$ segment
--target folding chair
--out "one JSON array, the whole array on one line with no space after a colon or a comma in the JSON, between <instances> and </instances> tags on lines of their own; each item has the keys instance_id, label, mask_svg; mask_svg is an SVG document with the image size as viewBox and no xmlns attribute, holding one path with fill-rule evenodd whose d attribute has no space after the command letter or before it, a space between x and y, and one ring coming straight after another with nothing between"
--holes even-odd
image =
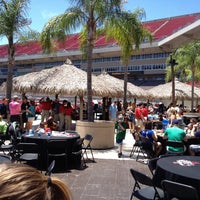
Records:
<instances>
[{"instance_id":1,"label":"folding chair","mask_svg":"<svg viewBox=\"0 0 200 200\"><path fill-rule=\"evenodd\" d=\"M148 168L149 168L151 173L152 173L153 176L154 174L156 169L157 163L157 162L159 159L159 157L154 157L156 158L152 158L148 160Z\"/></svg>"},{"instance_id":2,"label":"folding chair","mask_svg":"<svg viewBox=\"0 0 200 200\"><path fill-rule=\"evenodd\" d=\"M12 160L11 160L10 156L2 154L1 156L0 154L0 163L11 163Z\"/></svg>"},{"instance_id":3,"label":"folding chair","mask_svg":"<svg viewBox=\"0 0 200 200\"><path fill-rule=\"evenodd\" d=\"M147 158L149 159L154 157L155 156L155 152L153 150L153 144L150 140L150 139L141 135L140 137L141 143L142 141L142 146L141 151L143 151L143 154L146 154L146 158Z\"/></svg>"},{"instance_id":4,"label":"folding chair","mask_svg":"<svg viewBox=\"0 0 200 200\"><path fill-rule=\"evenodd\" d=\"M73 146L71 155L73 160L75 163L75 167L78 169L82 169L86 168L86 162L83 155L83 151L82 147L83 147L84 138L81 138L77 139Z\"/></svg>"},{"instance_id":5,"label":"folding chair","mask_svg":"<svg viewBox=\"0 0 200 200\"><path fill-rule=\"evenodd\" d=\"M182 155L186 152L186 148L183 142L177 141L173 141L167 140L166 143L166 150L167 152L165 153L169 154ZM170 150L169 147L174 147L183 149L179 151L175 151L175 152Z\"/></svg>"},{"instance_id":6,"label":"folding chair","mask_svg":"<svg viewBox=\"0 0 200 200\"><path fill-rule=\"evenodd\" d=\"M130 199L131 200L133 199L133 195L134 196L139 199L153 200L157 199L161 199L164 197L164 193L162 189L155 187L155 186L151 178L143 173L131 168L130 170L131 174L134 179L135 183L133 189ZM140 185L141 183L143 186L142 188Z\"/></svg>"},{"instance_id":7,"label":"folding chair","mask_svg":"<svg viewBox=\"0 0 200 200\"><path fill-rule=\"evenodd\" d=\"M135 136L133 132L132 134L133 138L135 141L133 145L132 149L129 156L130 158L134 156L134 153L137 153L136 160L137 161L139 157L139 154L144 152L141 151L141 149L142 145L141 140L135 140ZM144 153L143 156L145 156Z\"/></svg>"},{"instance_id":8,"label":"folding chair","mask_svg":"<svg viewBox=\"0 0 200 200\"><path fill-rule=\"evenodd\" d=\"M5 144L5 140L0 137L0 151L2 151L4 155L8 155L12 157L12 156L14 149L14 145L10 143L9 144Z\"/></svg>"},{"instance_id":9,"label":"folding chair","mask_svg":"<svg viewBox=\"0 0 200 200\"><path fill-rule=\"evenodd\" d=\"M183 200L190 200L188 199L195 200L199 200L199 196L197 190L193 187L192 186L180 183L167 180L163 180L161 183L162 189L163 187L164 195L164 199L166 200L170 200L174 198L177 198Z\"/></svg>"},{"instance_id":10,"label":"folding chair","mask_svg":"<svg viewBox=\"0 0 200 200\"><path fill-rule=\"evenodd\" d=\"M84 150L83 153L83 157L85 155L87 159L88 160L89 160L88 155L88 151L90 151L92 157L91 161L92 159L92 162L95 162L94 155L93 157L93 152L91 147L91 143L93 139L93 136L90 134L86 134L84 138L83 145L82 149Z\"/></svg>"},{"instance_id":11,"label":"folding chair","mask_svg":"<svg viewBox=\"0 0 200 200\"><path fill-rule=\"evenodd\" d=\"M34 163L36 163L36 167L37 169L39 166L39 148L37 144L35 143L23 143L21 142L17 144L16 149L16 156L17 162L22 162L28 164L32 166L35 166Z\"/></svg>"},{"instance_id":12,"label":"folding chair","mask_svg":"<svg viewBox=\"0 0 200 200\"><path fill-rule=\"evenodd\" d=\"M58 164L58 159L62 159L63 157L64 162L65 170L67 170L67 141L65 140L50 140L52 139L48 140L47 145L47 165L46 165L48 168L50 161L55 160Z\"/></svg>"}]
</instances>

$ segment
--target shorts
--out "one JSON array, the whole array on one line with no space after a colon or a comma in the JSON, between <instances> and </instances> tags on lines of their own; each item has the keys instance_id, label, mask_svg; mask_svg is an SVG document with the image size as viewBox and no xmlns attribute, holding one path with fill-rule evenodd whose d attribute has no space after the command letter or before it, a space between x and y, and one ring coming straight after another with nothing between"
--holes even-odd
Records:
<instances>
[{"instance_id":1,"label":"shorts","mask_svg":"<svg viewBox=\"0 0 200 200\"><path fill-rule=\"evenodd\" d=\"M116 139L116 143L120 145L122 145L123 141L123 139Z\"/></svg>"},{"instance_id":2,"label":"shorts","mask_svg":"<svg viewBox=\"0 0 200 200\"><path fill-rule=\"evenodd\" d=\"M200 152L200 145L196 144L198 145L193 144L192 145L191 144L189 148L191 148L189 149L196 153L199 152Z\"/></svg>"},{"instance_id":3,"label":"shorts","mask_svg":"<svg viewBox=\"0 0 200 200\"><path fill-rule=\"evenodd\" d=\"M35 118L36 117L28 117L28 122L33 122Z\"/></svg>"},{"instance_id":4,"label":"shorts","mask_svg":"<svg viewBox=\"0 0 200 200\"><path fill-rule=\"evenodd\" d=\"M22 121L23 123L27 123L28 119L26 115L22 115Z\"/></svg>"}]
</instances>

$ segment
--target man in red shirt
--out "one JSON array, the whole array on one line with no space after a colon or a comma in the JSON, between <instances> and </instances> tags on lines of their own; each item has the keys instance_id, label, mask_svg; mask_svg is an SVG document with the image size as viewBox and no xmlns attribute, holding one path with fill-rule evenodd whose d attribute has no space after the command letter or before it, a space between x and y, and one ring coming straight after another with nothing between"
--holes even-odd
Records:
<instances>
[{"instance_id":1,"label":"man in red shirt","mask_svg":"<svg viewBox=\"0 0 200 200\"><path fill-rule=\"evenodd\" d=\"M45 97L41 98L39 102L41 106L42 111L41 114L41 122L47 121L50 115L50 112L52 108L51 101L49 97L46 97L46 101L44 98Z\"/></svg>"},{"instance_id":2,"label":"man in red shirt","mask_svg":"<svg viewBox=\"0 0 200 200\"><path fill-rule=\"evenodd\" d=\"M73 111L73 109L70 102L67 102L67 106L65 108L65 130L71 130L72 120L71 115Z\"/></svg>"},{"instance_id":3,"label":"man in red shirt","mask_svg":"<svg viewBox=\"0 0 200 200\"><path fill-rule=\"evenodd\" d=\"M135 109L135 113L136 125L140 127L141 130L145 129L144 128L144 123L143 125L144 117L143 113L144 115L143 111L144 113L143 106L144 108L143 104L144 105L143 103L139 103Z\"/></svg>"},{"instance_id":4,"label":"man in red shirt","mask_svg":"<svg viewBox=\"0 0 200 200\"><path fill-rule=\"evenodd\" d=\"M60 104L59 111L59 131L61 131L65 130L65 109L67 105L67 100L63 100L63 102L64 103Z\"/></svg>"}]
</instances>

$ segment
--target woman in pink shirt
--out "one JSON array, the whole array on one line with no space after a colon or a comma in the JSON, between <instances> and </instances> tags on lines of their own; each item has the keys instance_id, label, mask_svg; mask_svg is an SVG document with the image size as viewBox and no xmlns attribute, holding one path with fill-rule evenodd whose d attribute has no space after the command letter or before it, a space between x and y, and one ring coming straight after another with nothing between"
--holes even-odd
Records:
<instances>
[{"instance_id":1,"label":"woman in pink shirt","mask_svg":"<svg viewBox=\"0 0 200 200\"><path fill-rule=\"evenodd\" d=\"M18 101L18 96L15 95L13 98L13 99L9 104L10 120L12 122L16 122L20 123L21 119L20 121L21 106L21 105Z\"/></svg>"}]
</instances>

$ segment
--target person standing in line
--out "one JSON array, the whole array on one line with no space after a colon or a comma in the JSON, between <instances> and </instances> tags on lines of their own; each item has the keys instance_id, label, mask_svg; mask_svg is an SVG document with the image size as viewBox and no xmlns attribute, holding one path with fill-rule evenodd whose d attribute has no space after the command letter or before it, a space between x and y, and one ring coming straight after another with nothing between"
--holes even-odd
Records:
<instances>
[{"instance_id":1,"label":"person standing in line","mask_svg":"<svg viewBox=\"0 0 200 200\"><path fill-rule=\"evenodd\" d=\"M49 97L48 98L47 96L45 101L44 97L40 99L39 102L41 105L42 110L41 117L41 122L47 121L50 115L50 112L52 108L51 101Z\"/></svg>"},{"instance_id":2,"label":"person standing in line","mask_svg":"<svg viewBox=\"0 0 200 200\"><path fill-rule=\"evenodd\" d=\"M134 133L135 131L135 121L134 110L131 108L133 108L131 102L130 103L129 101L128 106L126 110L127 118L130 131L130 133Z\"/></svg>"},{"instance_id":3,"label":"person standing in line","mask_svg":"<svg viewBox=\"0 0 200 200\"><path fill-rule=\"evenodd\" d=\"M10 118L10 122L19 122L17 123L21 124L20 113L21 115L21 106L18 100L18 96L15 95L13 98L13 99L9 104Z\"/></svg>"},{"instance_id":4,"label":"person standing in line","mask_svg":"<svg viewBox=\"0 0 200 200\"><path fill-rule=\"evenodd\" d=\"M116 142L118 145L118 157L121 158L122 154L122 150L123 140L125 139L126 131L126 130L128 126L127 122L127 118L125 117L124 117L121 113L118 117L117 121L115 126L116 126L117 131L116 138Z\"/></svg>"},{"instance_id":5,"label":"person standing in line","mask_svg":"<svg viewBox=\"0 0 200 200\"><path fill-rule=\"evenodd\" d=\"M65 108L67 105L67 100L63 100L63 102L64 103L60 104L59 111L59 131L63 131L65 128Z\"/></svg>"},{"instance_id":6,"label":"person standing in line","mask_svg":"<svg viewBox=\"0 0 200 200\"><path fill-rule=\"evenodd\" d=\"M27 124L28 120L27 113L26 113L29 106L28 98L25 96L24 95L23 100L21 106L22 120L22 125L21 126L22 132L26 132L25 131L27 128Z\"/></svg>"},{"instance_id":7,"label":"person standing in line","mask_svg":"<svg viewBox=\"0 0 200 200\"><path fill-rule=\"evenodd\" d=\"M7 122L8 120L8 99L7 98L3 98L2 101L2 103L0 105L0 115L1 115L3 120Z\"/></svg>"},{"instance_id":8,"label":"person standing in line","mask_svg":"<svg viewBox=\"0 0 200 200\"><path fill-rule=\"evenodd\" d=\"M28 123L27 121L27 126L28 132L31 128L32 130L32 125L35 118L35 111L36 113L35 108L35 101L34 100L30 100L30 105L26 111L27 113Z\"/></svg>"},{"instance_id":9,"label":"person standing in line","mask_svg":"<svg viewBox=\"0 0 200 200\"><path fill-rule=\"evenodd\" d=\"M144 117L142 113L143 104L141 103L139 103L135 109L135 113L136 125L140 127L142 131L144 128L144 123L143 125Z\"/></svg>"},{"instance_id":10,"label":"person standing in line","mask_svg":"<svg viewBox=\"0 0 200 200\"><path fill-rule=\"evenodd\" d=\"M54 121L58 122L59 120L59 111L60 103L58 98L56 98L52 103L52 116L54 120Z\"/></svg>"},{"instance_id":11,"label":"person standing in line","mask_svg":"<svg viewBox=\"0 0 200 200\"><path fill-rule=\"evenodd\" d=\"M118 110L117 105L117 101L115 101L110 105L109 110L109 120L114 122L115 123L116 122Z\"/></svg>"},{"instance_id":12,"label":"person standing in line","mask_svg":"<svg viewBox=\"0 0 200 200\"><path fill-rule=\"evenodd\" d=\"M72 124L72 120L71 115L73 111L73 107L72 107L70 102L67 102L67 106L65 108L65 130L71 130Z\"/></svg>"}]
</instances>

